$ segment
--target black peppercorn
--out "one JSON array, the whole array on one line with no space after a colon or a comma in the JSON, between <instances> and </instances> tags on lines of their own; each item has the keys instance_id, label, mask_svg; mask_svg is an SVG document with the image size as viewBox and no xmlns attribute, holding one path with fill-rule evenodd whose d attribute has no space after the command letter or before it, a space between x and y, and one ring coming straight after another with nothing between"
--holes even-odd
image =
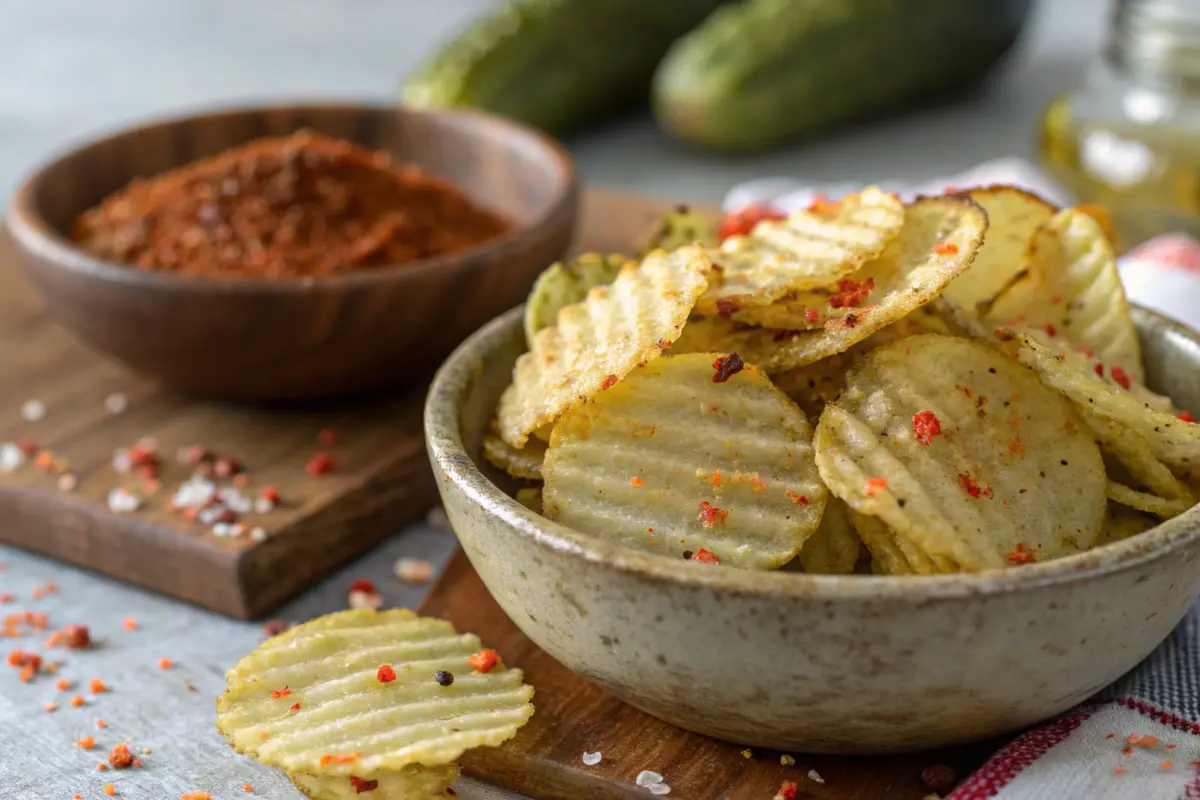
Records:
<instances>
[{"instance_id":1,"label":"black peppercorn","mask_svg":"<svg viewBox=\"0 0 1200 800\"><path fill-rule=\"evenodd\" d=\"M435 679L441 686L446 687L450 686L454 681L454 677L451 672L442 670L435 673Z\"/></svg>"}]
</instances>

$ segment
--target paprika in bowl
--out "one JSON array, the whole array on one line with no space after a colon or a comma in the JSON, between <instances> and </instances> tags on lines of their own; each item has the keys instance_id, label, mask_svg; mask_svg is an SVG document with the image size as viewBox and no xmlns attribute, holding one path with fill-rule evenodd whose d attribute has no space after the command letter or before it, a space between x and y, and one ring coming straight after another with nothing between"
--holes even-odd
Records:
<instances>
[{"instance_id":1,"label":"paprika in bowl","mask_svg":"<svg viewBox=\"0 0 1200 800\"><path fill-rule=\"evenodd\" d=\"M419 112L389 107L309 105L221 112L150 124L82 146L42 166L17 190L7 218L27 274L45 297L49 311L82 341L172 388L233 400L307 399L352 394L403 384L426 376L457 343L484 321L521 302L539 271L567 251L577 214L578 182L570 157L554 141L518 125L472 111Z\"/></svg>"}]
</instances>

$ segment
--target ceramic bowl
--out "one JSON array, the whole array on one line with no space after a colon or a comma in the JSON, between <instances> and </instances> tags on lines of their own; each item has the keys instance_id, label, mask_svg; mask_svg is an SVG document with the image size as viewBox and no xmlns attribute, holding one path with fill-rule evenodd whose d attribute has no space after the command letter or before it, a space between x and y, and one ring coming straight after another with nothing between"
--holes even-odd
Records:
<instances>
[{"instance_id":1,"label":"ceramic bowl","mask_svg":"<svg viewBox=\"0 0 1200 800\"><path fill-rule=\"evenodd\" d=\"M425 379L456 345L486 321L523 301L538 272L564 254L572 238L578 203L578 179L570 155L552 139L514 123L470 110L414 111L383 105L296 105L206 113L148 124L81 145L39 167L17 190L6 216L26 271L43 296L53 317L87 344L169 387L231 400L309 399L357 393ZM449 180L482 205L503 214L513 226L508 234L467 250L410 264L359 270L317 278L206 278L147 272L92 257L75 246L66 235L78 214L137 177L148 177L259 137L290 134L303 127L393 154L397 161L417 164L430 173Z\"/></svg>"},{"instance_id":2,"label":"ceramic bowl","mask_svg":"<svg viewBox=\"0 0 1200 800\"><path fill-rule=\"evenodd\" d=\"M1009 732L1050 717L1086 699L1138 663L1167 636L1195 601L1200 584L1200 507L1133 538L1071 557L1009 570L938 576L829 576L716 568L635 551L559 525L516 503L491 479L478 454L480 441L515 359L525 348L518 311L497 318L466 341L441 368L431 389L425 413L428 448L448 516L469 559L501 607L531 640L569 668L591 679L632 705L681 727L742 744L805 752L867 754L930 749ZM1150 384L1191 409L1200 408L1200 335L1143 309L1135 309Z\"/></svg>"}]
</instances>

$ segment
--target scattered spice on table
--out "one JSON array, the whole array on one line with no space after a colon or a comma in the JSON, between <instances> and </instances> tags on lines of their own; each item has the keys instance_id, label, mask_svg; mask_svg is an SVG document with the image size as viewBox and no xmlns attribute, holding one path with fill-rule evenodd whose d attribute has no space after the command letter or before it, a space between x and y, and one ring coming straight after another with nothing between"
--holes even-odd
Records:
<instances>
[{"instance_id":1,"label":"scattered spice on table","mask_svg":"<svg viewBox=\"0 0 1200 800\"><path fill-rule=\"evenodd\" d=\"M90 254L150 271L202 276L275 278L326 275L345 271L402 264L464 250L505 233L508 226L499 216L480 207L454 186L409 165L394 165L389 155L307 130L287 136L259 139L149 179L137 180L82 214L74 225L73 238Z\"/></svg>"}]
</instances>

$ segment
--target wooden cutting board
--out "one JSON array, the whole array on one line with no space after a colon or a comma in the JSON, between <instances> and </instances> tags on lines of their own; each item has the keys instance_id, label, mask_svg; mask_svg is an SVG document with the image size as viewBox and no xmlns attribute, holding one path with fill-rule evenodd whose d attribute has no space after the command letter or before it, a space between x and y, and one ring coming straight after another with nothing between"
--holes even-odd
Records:
<instances>
[{"instance_id":1,"label":"wooden cutting board","mask_svg":"<svg viewBox=\"0 0 1200 800\"><path fill-rule=\"evenodd\" d=\"M58 489L59 471L38 470L31 462L10 473L0 473L0 542L21 547L238 618L261 617L347 560L361 554L421 514L436 500L436 487L427 460L421 426L425 383L397 394L349 403L267 409L205 402L167 392L77 342L46 315L41 302L17 270L13 246L0 227L0 443L27 441L52 452L78 484L70 493ZM210 529L166 510L173 489L192 472L175 458L178 449L197 444L244 464L250 483L246 495L268 485L277 487L284 501L271 513L249 515L245 523L265 529L266 540L214 536ZM578 249L625 250L643 234L666 202L596 191L585 198ZM113 453L145 437L155 438L163 461L162 488L132 514L113 514L106 498L115 486L143 490L142 479L114 470ZM328 451L337 469L320 477L308 477L304 466L313 455ZM43 419L24 420L20 409L29 400L45 405ZM117 415L106 410L106 397L124 394L129 406ZM327 427L337 431L340 443L332 448L318 444L318 433Z\"/></svg>"},{"instance_id":2,"label":"wooden cutting board","mask_svg":"<svg viewBox=\"0 0 1200 800\"><path fill-rule=\"evenodd\" d=\"M791 754L796 764L782 765L780 752L745 748L679 729L626 705L587 680L569 671L526 638L494 601L461 550L453 558L422 607L422 613L450 620L458 630L474 632L500 653L505 663L521 668L534 688L536 713L514 738L499 748L482 748L468 751L461 760L465 772L475 778L542 800L644 800L652 795L635 784L636 775L646 768L660 773L672 789L669 797L690 800L771 800L784 781L796 782L799 800L922 800L932 793L922 779L922 770L933 765L947 765L960 777L978 767L997 745L981 744L925 754L861 758ZM583 752L600 752L603 758L595 767L582 764Z\"/></svg>"}]
</instances>

